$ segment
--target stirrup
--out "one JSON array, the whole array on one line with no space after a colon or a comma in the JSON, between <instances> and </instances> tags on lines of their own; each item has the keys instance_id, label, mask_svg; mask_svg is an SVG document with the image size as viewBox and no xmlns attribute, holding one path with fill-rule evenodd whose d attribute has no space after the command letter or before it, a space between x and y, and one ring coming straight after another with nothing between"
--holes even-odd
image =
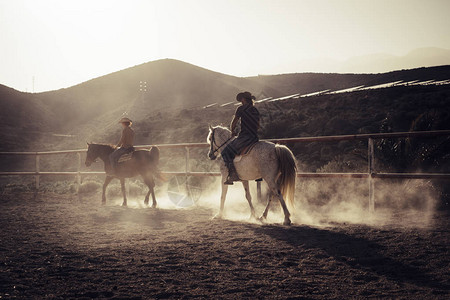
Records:
<instances>
[{"instance_id":1,"label":"stirrup","mask_svg":"<svg viewBox=\"0 0 450 300\"><path fill-rule=\"evenodd\" d=\"M233 175L235 176L233 176L229 174L227 177L226 181L223 183L226 185L234 185L232 184L236 181L240 181L240 179L236 171L234 169L234 173Z\"/></svg>"}]
</instances>

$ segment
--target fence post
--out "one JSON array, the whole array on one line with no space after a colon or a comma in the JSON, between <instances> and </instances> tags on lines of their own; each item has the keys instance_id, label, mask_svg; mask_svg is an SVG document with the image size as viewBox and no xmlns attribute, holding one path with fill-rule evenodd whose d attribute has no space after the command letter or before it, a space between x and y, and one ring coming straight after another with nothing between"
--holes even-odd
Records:
<instances>
[{"instance_id":1,"label":"fence post","mask_svg":"<svg viewBox=\"0 0 450 300\"><path fill-rule=\"evenodd\" d=\"M374 192L374 182L373 178L374 168L374 150L373 139L369 137L368 142L368 171L369 175L368 179L369 183L369 213L373 213L375 209Z\"/></svg>"},{"instance_id":2,"label":"fence post","mask_svg":"<svg viewBox=\"0 0 450 300\"><path fill-rule=\"evenodd\" d=\"M79 192L81 184L81 173L80 175L81 169L81 156L80 152L77 152L78 165L77 166L77 173L76 177L77 183L77 192Z\"/></svg>"},{"instance_id":3,"label":"fence post","mask_svg":"<svg viewBox=\"0 0 450 300\"><path fill-rule=\"evenodd\" d=\"M40 178L39 174L40 170L40 157L38 153L36 153L35 156L35 163L36 171L35 180L35 184L36 190L38 190L40 185Z\"/></svg>"},{"instance_id":4,"label":"fence post","mask_svg":"<svg viewBox=\"0 0 450 300\"><path fill-rule=\"evenodd\" d=\"M189 170L190 168L189 163L190 155L190 151L189 147L186 146L185 149L186 153L185 158L186 159L185 164L185 168L186 176L188 176Z\"/></svg>"},{"instance_id":5,"label":"fence post","mask_svg":"<svg viewBox=\"0 0 450 300\"><path fill-rule=\"evenodd\" d=\"M189 163L190 155L190 151L189 147L186 146L185 149L186 152L185 157L185 170L186 174L185 179L185 185L186 189L188 192L189 194L188 181L188 175L190 171L189 172L190 167Z\"/></svg>"}]
</instances>

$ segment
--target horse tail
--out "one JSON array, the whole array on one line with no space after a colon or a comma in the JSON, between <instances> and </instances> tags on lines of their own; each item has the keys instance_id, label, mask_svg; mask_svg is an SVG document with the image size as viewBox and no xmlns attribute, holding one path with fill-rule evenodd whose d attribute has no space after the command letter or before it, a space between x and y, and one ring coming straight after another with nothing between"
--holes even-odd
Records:
<instances>
[{"instance_id":1,"label":"horse tail","mask_svg":"<svg viewBox=\"0 0 450 300\"><path fill-rule=\"evenodd\" d=\"M150 162L152 167L152 171L155 177L163 181L167 181L167 178L163 175L158 167L158 165L160 157L160 151L158 147L156 146L152 146L148 152L147 160Z\"/></svg>"},{"instance_id":2,"label":"horse tail","mask_svg":"<svg viewBox=\"0 0 450 300\"><path fill-rule=\"evenodd\" d=\"M295 158L293 154L290 149L283 145L278 145L278 143L275 147L276 153L277 159L278 157L280 175L277 182L280 190L283 197L287 202L290 207L293 208L294 204L295 184L297 167Z\"/></svg>"},{"instance_id":3,"label":"horse tail","mask_svg":"<svg viewBox=\"0 0 450 300\"><path fill-rule=\"evenodd\" d=\"M156 146L152 146L149 151L149 155L150 159L156 163L156 165L159 161L160 157L160 151L158 147Z\"/></svg>"}]
</instances>

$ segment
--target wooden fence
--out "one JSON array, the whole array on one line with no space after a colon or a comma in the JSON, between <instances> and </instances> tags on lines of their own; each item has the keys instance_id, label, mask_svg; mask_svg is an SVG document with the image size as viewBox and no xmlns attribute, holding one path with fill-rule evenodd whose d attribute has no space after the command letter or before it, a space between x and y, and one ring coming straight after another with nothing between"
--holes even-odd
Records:
<instances>
[{"instance_id":1,"label":"wooden fence","mask_svg":"<svg viewBox=\"0 0 450 300\"><path fill-rule=\"evenodd\" d=\"M368 170L364 173L309 173L301 172L297 173L297 177L308 178L360 178L368 180L369 190L369 210L374 212L374 178L390 178L413 179L450 179L450 173L377 173L374 168L374 140L378 139L395 138L405 138L446 136L450 135L450 130L434 131L403 132L387 133L365 134L310 137L275 139L268 139L267 141L279 143L329 142L335 141L356 140L368 140ZM86 152L86 148L77 150L56 151L34 152L0 152L0 156L13 155L20 155L35 156L35 170L22 172L0 172L0 176L18 176L30 175L35 176L35 181L36 189L39 189L40 180L40 176L53 175L62 175L75 176L79 187L81 183L81 176L88 175L101 175L105 172L82 172L81 167L82 163L81 158L81 153ZM48 155L68 154L71 153L76 153L78 159L77 172L44 172L40 171L40 157ZM185 172L173 172L167 171L162 173L166 175L207 176L220 176L220 172L201 172L191 171L189 163L191 148L204 148L210 146L206 143L182 143L178 144L167 144L155 145L161 148L185 148ZM261 183L257 181L257 189L258 197L261 198ZM134 147L138 149L147 149L154 145L143 145Z\"/></svg>"}]
</instances>

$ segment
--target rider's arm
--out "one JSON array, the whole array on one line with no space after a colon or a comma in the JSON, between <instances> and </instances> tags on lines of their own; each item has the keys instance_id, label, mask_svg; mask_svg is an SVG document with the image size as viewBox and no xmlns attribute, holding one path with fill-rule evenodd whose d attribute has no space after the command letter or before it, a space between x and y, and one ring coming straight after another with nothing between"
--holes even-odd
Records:
<instances>
[{"instance_id":1,"label":"rider's arm","mask_svg":"<svg viewBox=\"0 0 450 300\"><path fill-rule=\"evenodd\" d=\"M239 117L235 116L237 115L234 115L230 126L231 131L233 136L236 136L237 135L236 128L237 124L239 120Z\"/></svg>"},{"instance_id":2,"label":"rider's arm","mask_svg":"<svg viewBox=\"0 0 450 300\"><path fill-rule=\"evenodd\" d=\"M117 142L117 147L121 147L123 143L124 139L124 131L122 131L121 137L118 143Z\"/></svg>"}]
</instances>

